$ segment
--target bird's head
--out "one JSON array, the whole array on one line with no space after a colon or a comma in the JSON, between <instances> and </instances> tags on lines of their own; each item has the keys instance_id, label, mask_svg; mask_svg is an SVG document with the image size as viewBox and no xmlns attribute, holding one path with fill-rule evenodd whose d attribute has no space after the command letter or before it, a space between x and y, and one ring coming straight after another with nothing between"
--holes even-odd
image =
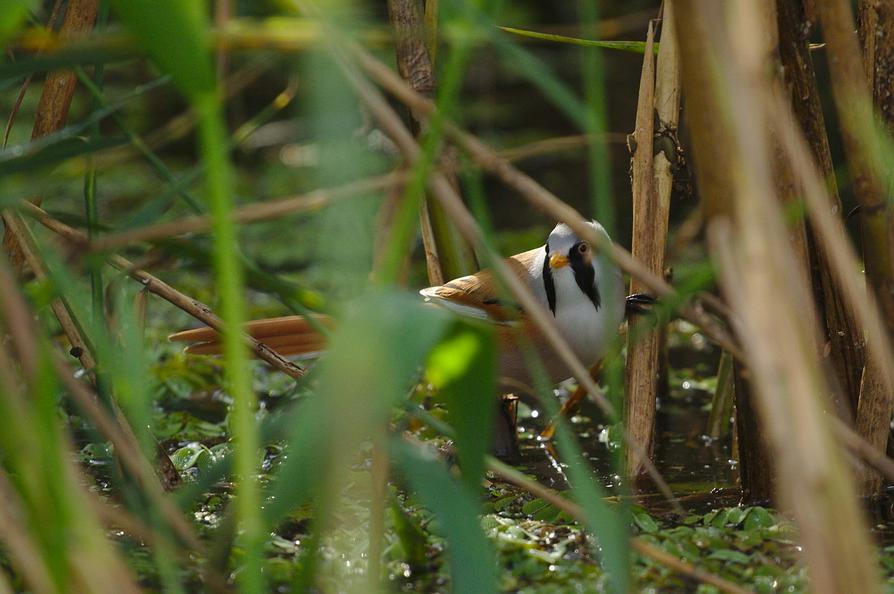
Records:
<instances>
[{"instance_id":1,"label":"bird's head","mask_svg":"<svg viewBox=\"0 0 894 594\"><path fill-rule=\"evenodd\" d=\"M595 261L596 257L594 246L580 237L566 224L560 223L551 231L545 246L546 256L544 260L543 275L550 308L555 314L556 301L561 298L578 299L584 296L590 300L598 311L601 305L601 301L597 285ZM599 234L607 235L603 227L594 220L587 223ZM563 292L563 286L568 295L557 295ZM570 282L572 277L574 282Z\"/></svg>"}]
</instances>

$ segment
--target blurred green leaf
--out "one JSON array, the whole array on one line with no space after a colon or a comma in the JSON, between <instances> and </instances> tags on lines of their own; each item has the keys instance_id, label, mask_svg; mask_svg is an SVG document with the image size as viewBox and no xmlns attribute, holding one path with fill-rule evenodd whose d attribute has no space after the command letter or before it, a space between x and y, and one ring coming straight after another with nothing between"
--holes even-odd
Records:
<instances>
[{"instance_id":1,"label":"blurred green leaf","mask_svg":"<svg viewBox=\"0 0 894 594\"><path fill-rule=\"evenodd\" d=\"M38 3L34 0L0 0L0 43L4 44L11 35L15 32L25 19L29 11Z\"/></svg>"},{"instance_id":2,"label":"blurred green leaf","mask_svg":"<svg viewBox=\"0 0 894 594\"><path fill-rule=\"evenodd\" d=\"M161 69L171 74L177 85L185 95L192 98L214 92L215 86L214 73L206 41L207 19L206 13L207 5L203 2L171 0L112 0L113 7L132 33L136 36L140 44Z\"/></svg>"},{"instance_id":3,"label":"blurred green leaf","mask_svg":"<svg viewBox=\"0 0 894 594\"><path fill-rule=\"evenodd\" d=\"M5 151L0 156L0 175L30 172L60 163L69 159L87 155L128 143L125 137L112 137L106 136L86 138L81 137L61 139L58 143L50 145L37 152L20 156L11 151Z\"/></svg>"},{"instance_id":4,"label":"blurred green leaf","mask_svg":"<svg viewBox=\"0 0 894 594\"><path fill-rule=\"evenodd\" d=\"M477 490L484 472L484 457L490 446L492 425L496 400L496 351L492 327L458 322L453 333L433 350L427 368L428 378L448 404L448 421L454 429L459 460L466 486L473 494Z\"/></svg>"},{"instance_id":5,"label":"blurred green leaf","mask_svg":"<svg viewBox=\"0 0 894 594\"><path fill-rule=\"evenodd\" d=\"M393 526L404 554L404 561L413 568L423 568L426 562L426 547L427 541L425 532L419 524L414 516L403 509L398 499L392 496L390 510Z\"/></svg>"},{"instance_id":6,"label":"blurred green leaf","mask_svg":"<svg viewBox=\"0 0 894 594\"><path fill-rule=\"evenodd\" d=\"M320 364L319 386L306 404L292 429L287 456L281 467L271 488L269 502L265 507L265 516L272 525L291 509L303 503L325 483L324 475L332 470L331 457L337 456L336 447L346 452L355 450L363 440L369 438L375 427L385 427L392 406L404 396L420 372L422 364L451 321L446 312L423 305L415 295L394 292L368 294L347 306L337 329L333 334L327 354Z\"/></svg>"},{"instance_id":7,"label":"blurred green leaf","mask_svg":"<svg viewBox=\"0 0 894 594\"><path fill-rule=\"evenodd\" d=\"M390 440L391 453L397 467L434 515L436 527L447 539L447 552L451 569L452 592L477 594L497 591L495 554L483 533L479 520L480 505L478 500L454 481L445 465L422 449L411 445L398 437Z\"/></svg>"},{"instance_id":8,"label":"blurred green leaf","mask_svg":"<svg viewBox=\"0 0 894 594\"><path fill-rule=\"evenodd\" d=\"M500 30L519 36L560 43L577 45L587 47L596 47L606 49L611 49L643 54L645 50L645 42L635 41L608 41L590 40L577 38L554 34L544 33L503 26L499 26ZM654 51L657 56L659 47L659 43L654 43Z\"/></svg>"},{"instance_id":9,"label":"blurred green leaf","mask_svg":"<svg viewBox=\"0 0 894 594\"><path fill-rule=\"evenodd\" d=\"M761 507L751 507L748 511L744 521L744 528L747 530L753 530L759 528L770 528L778 523L772 513L765 508Z\"/></svg>"},{"instance_id":10,"label":"blurred green leaf","mask_svg":"<svg viewBox=\"0 0 894 594\"><path fill-rule=\"evenodd\" d=\"M0 64L0 80L12 79L26 75L71 67L79 65L106 64L114 62L119 62L139 56L138 50L132 43L128 43L124 40L110 40L110 43L74 43L65 47L65 51L33 55L26 55L14 61L8 61Z\"/></svg>"}]
</instances>

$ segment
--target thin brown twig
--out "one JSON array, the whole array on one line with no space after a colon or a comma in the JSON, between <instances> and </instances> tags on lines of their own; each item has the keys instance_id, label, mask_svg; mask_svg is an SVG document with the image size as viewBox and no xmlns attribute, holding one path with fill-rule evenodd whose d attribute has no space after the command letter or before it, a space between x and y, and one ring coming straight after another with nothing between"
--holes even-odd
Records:
<instances>
[{"instance_id":1,"label":"thin brown twig","mask_svg":"<svg viewBox=\"0 0 894 594\"><path fill-rule=\"evenodd\" d=\"M408 174L402 170L327 189L317 189L303 194L269 200L261 203L253 203L234 209L233 216L236 221L242 223L252 223L297 213L314 212L342 199L400 186L407 182ZM151 241L196 232L205 231L210 228L210 217L206 215L193 215L174 220L105 235L87 244L90 252L109 251L139 242ZM503 151L499 154L506 160L513 162L562 150L585 147L589 141L585 134L536 141ZM437 170L444 171L456 167L442 163ZM619 134L614 136L622 139L627 137Z\"/></svg>"},{"instance_id":2,"label":"thin brown twig","mask_svg":"<svg viewBox=\"0 0 894 594\"><path fill-rule=\"evenodd\" d=\"M3 219L6 224L6 232L7 236L14 238L16 249L15 253L20 255L22 262L26 263L38 280L45 280L48 276L47 267L38 253L32 233L19 213L12 211L8 211L3 214ZM51 307L58 321L72 348L71 353L78 358L84 368L92 373L95 368L95 360L84 337L69 310L68 306L62 298L52 299ZM15 257L10 253L10 261L15 263Z\"/></svg>"},{"instance_id":3,"label":"thin brown twig","mask_svg":"<svg viewBox=\"0 0 894 594\"><path fill-rule=\"evenodd\" d=\"M108 260L109 264L143 284L146 290L166 300L195 318L218 331L222 331L223 322L208 306L184 294L153 275L136 267L129 260L117 255L111 255ZM21 205L23 210L35 218L43 225L65 239L77 245L84 245L88 240L86 234L55 219L38 206L26 202ZM255 355L277 369L296 379L302 376L304 372L302 368L280 355L273 349L245 334L246 345Z\"/></svg>"},{"instance_id":4,"label":"thin brown twig","mask_svg":"<svg viewBox=\"0 0 894 594\"><path fill-rule=\"evenodd\" d=\"M20 88L7 121L6 127L4 133L2 146L6 147L15 121L28 89L33 79L33 74L29 74L23 82ZM52 30L55 26L63 4L63 0L55 0L53 7L47 21L47 28Z\"/></svg>"},{"instance_id":5,"label":"thin brown twig","mask_svg":"<svg viewBox=\"0 0 894 594\"><path fill-rule=\"evenodd\" d=\"M319 189L300 195L247 205L233 210L233 217L236 222L249 223L281 217L290 214L316 211L339 200L358 195L366 195L405 183L408 174L401 172L395 172L328 189ZM137 228L103 236L87 244L91 252L109 251L139 242L156 240L210 229L212 219L207 215L194 215L167 222Z\"/></svg>"}]
</instances>

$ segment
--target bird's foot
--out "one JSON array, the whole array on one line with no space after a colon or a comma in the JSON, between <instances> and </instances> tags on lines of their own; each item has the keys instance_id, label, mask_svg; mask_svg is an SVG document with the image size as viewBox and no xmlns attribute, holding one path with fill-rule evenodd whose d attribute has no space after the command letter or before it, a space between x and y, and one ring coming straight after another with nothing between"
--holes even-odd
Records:
<instances>
[{"instance_id":1,"label":"bird's foot","mask_svg":"<svg viewBox=\"0 0 894 594\"><path fill-rule=\"evenodd\" d=\"M636 293L626 297L626 311L627 315L640 315L650 313L658 300L652 295L644 293Z\"/></svg>"}]
</instances>

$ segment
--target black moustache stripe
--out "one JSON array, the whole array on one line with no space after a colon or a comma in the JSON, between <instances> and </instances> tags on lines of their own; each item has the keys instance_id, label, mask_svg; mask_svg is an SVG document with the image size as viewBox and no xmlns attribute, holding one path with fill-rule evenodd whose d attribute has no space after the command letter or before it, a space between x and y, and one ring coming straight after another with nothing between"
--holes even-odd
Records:
<instances>
[{"instance_id":1,"label":"black moustache stripe","mask_svg":"<svg viewBox=\"0 0 894 594\"><path fill-rule=\"evenodd\" d=\"M547 243L545 246L545 256L543 266L542 276L549 307L555 318L556 310L556 292L551 269L549 262L549 247Z\"/></svg>"},{"instance_id":2,"label":"black moustache stripe","mask_svg":"<svg viewBox=\"0 0 894 594\"><path fill-rule=\"evenodd\" d=\"M585 262L583 258L575 247L571 251L569 255L570 265L573 271L576 283L584 294L590 299L597 311L601 308L601 297L596 283L594 266L590 263Z\"/></svg>"}]
</instances>

